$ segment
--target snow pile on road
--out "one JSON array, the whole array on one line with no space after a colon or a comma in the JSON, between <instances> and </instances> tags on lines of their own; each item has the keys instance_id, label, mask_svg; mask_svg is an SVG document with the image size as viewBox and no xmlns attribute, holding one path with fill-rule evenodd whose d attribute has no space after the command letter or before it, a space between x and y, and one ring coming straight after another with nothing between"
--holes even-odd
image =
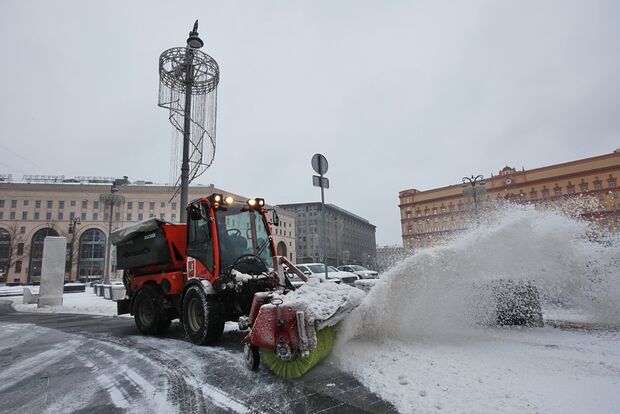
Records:
<instances>
[{"instance_id":1,"label":"snow pile on road","mask_svg":"<svg viewBox=\"0 0 620 414\"><path fill-rule=\"evenodd\" d=\"M0 297L13 296L19 296L23 295L24 288L29 288L32 294L37 294L40 286L34 286L30 285L26 286L10 286L0 285Z\"/></svg>"},{"instance_id":2,"label":"snow pile on road","mask_svg":"<svg viewBox=\"0 0 620 414\"><path fill-rule=\"evenodd\" d=\"M365 295L361 290L347 285L328 282L322 282L318 279L312 278L296 290L280 297L283 301L282 305L287 305L299 310L303 310L308 318L319 323L319 328L326 326L332 326L338 322L352 310L360 304Z\"/></svg>"},{"instance_id":3,"label":"snow pile on road","mask_svg":"<svg viewBox=\"0 0 620 414\"><path fill-rule=\"evenodd\" d=\"M75 313L113 316L117 315L117 306L115 301L105 299L90 292L82 292L78 293L65 293L63 296L63 306L55 307L48 307L38 308L36 304L22 304L22 297L17 297L7 298L13 300L13 306L17 311L30 312L55 313Z\"/></svg>"},{"instance_id":4,"label":"snow pile on road","mask_svg":"<svg viewBox=\"0 0 620 414\"><path fill-rule=\"evenodd\" d=\"M620 244L617 236L597 236L597 241L592 241L594 232L590 225L563 211L552 210L538 211L530 206L512 206L496 212L492 220L463 233L445 246L420 250L381 277L360 306L343 322L334 354L342 367L352 373L373 390L392 402L402 411L493 412L583 412L587 411L612 412L620 405L620 397L615 390L620 384L620 338L617 333L572 333L550 328L485 328L478 323L492 307L487 295L479 295L481 286L499 278L533 281L546 303L578 310L591 323L618 325L620 321Z\"/></svg>"}]
</instances>

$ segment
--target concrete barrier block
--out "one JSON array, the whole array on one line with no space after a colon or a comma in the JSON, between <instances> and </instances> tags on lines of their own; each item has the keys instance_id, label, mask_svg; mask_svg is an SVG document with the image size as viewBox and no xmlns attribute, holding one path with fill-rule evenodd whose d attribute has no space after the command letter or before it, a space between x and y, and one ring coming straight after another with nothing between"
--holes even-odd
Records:
<instances>
[{"instance_id":1,"label":"concrete barrier block","mask_svg":"<svg viewBox=\"0 0 620 414\"><path fill-rule=\"evenodd\" d=\"M62 306L66 255L66 237L55 237L47 236L44 241L41 278L38 307L49 306Z\"/></svg>"}]
</instances>

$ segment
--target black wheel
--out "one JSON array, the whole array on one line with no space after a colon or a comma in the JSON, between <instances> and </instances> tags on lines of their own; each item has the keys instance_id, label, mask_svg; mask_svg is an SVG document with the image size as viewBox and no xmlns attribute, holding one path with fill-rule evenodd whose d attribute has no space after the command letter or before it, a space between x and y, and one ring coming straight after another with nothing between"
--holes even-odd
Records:
<instances>
[{"instance_id":1,"label":"black wheel","mask_svg":"<svg viewBox=\"0 0 620 414\"><path fill-rule=\"evenodd\" d=\"M244 357L246 365L249 369L253 371L257 371L260 363L260 359L259 348L255 346L252 346L248 341L244 345Z\"/></svg>"},{"instance_id":2,"label":"black wheel","mask_svg":"<svg viewBox=\"0 0 620 414\"><path fill-rule=\"evenodd\" d=\"M188 288L183 300L183 326L187 335L192 342L199 345L205 345L212 344L219 340L224 330L224 325L223 308L219 298L213 295L206 295L202 287L194 285Z\"/></svg>"},{"instance_id":3,"label":"black wheel","mask_svg":"<svg viewBox=\"0 0 620 414\"><path fill-rule=\"evenodd\" d=\"M154 286L146 285L139 289L135 297L133 304L133 310L135 322L138 329L141 333L148 335L161 335L168 329L171 321L165 315L163 308L163 304L164 298L162 293L157 290Z\"/></svg>"}]
</instances>

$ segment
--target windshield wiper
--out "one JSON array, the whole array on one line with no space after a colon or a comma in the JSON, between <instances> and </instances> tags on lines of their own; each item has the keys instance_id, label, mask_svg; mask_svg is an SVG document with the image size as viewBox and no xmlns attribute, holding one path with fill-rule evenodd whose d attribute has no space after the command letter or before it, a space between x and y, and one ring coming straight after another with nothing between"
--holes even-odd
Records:
<instances>
[{"instance_id":1,"label":"windshield wiper","mask_svg":"<svg viewBox=\"0 0 620 414\"><path fill-rule=\"evenodd\" d=\"M256 255L259 256L262 252L267 246L270 240L270 237L269 237L265 239L265 241L260 245Z\"/></svg>"}]
</instances>

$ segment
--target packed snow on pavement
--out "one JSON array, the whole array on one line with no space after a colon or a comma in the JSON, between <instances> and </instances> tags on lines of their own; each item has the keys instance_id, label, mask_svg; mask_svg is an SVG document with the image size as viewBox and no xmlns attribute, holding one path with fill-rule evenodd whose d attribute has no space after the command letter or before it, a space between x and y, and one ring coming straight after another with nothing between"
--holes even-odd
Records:
<instances>
[{"instance_id":1,"label":"packed snow on pavement","mask_svg":"<svg viewBox=\"0 0 620 414\"><path fill-rule=\"evenodd\" d=\"M63 293L63 305L58 307L46 307L38 308L36 304L23 304L23 300L21 296L16 296L4 298L13 301L13 306L17 311L32 312L55 313L73 313L115 316L117 315L117 307L116 302L93 294L91 288L87 288L86 292L72 293Z\"/></svg>"}]
</instances>

